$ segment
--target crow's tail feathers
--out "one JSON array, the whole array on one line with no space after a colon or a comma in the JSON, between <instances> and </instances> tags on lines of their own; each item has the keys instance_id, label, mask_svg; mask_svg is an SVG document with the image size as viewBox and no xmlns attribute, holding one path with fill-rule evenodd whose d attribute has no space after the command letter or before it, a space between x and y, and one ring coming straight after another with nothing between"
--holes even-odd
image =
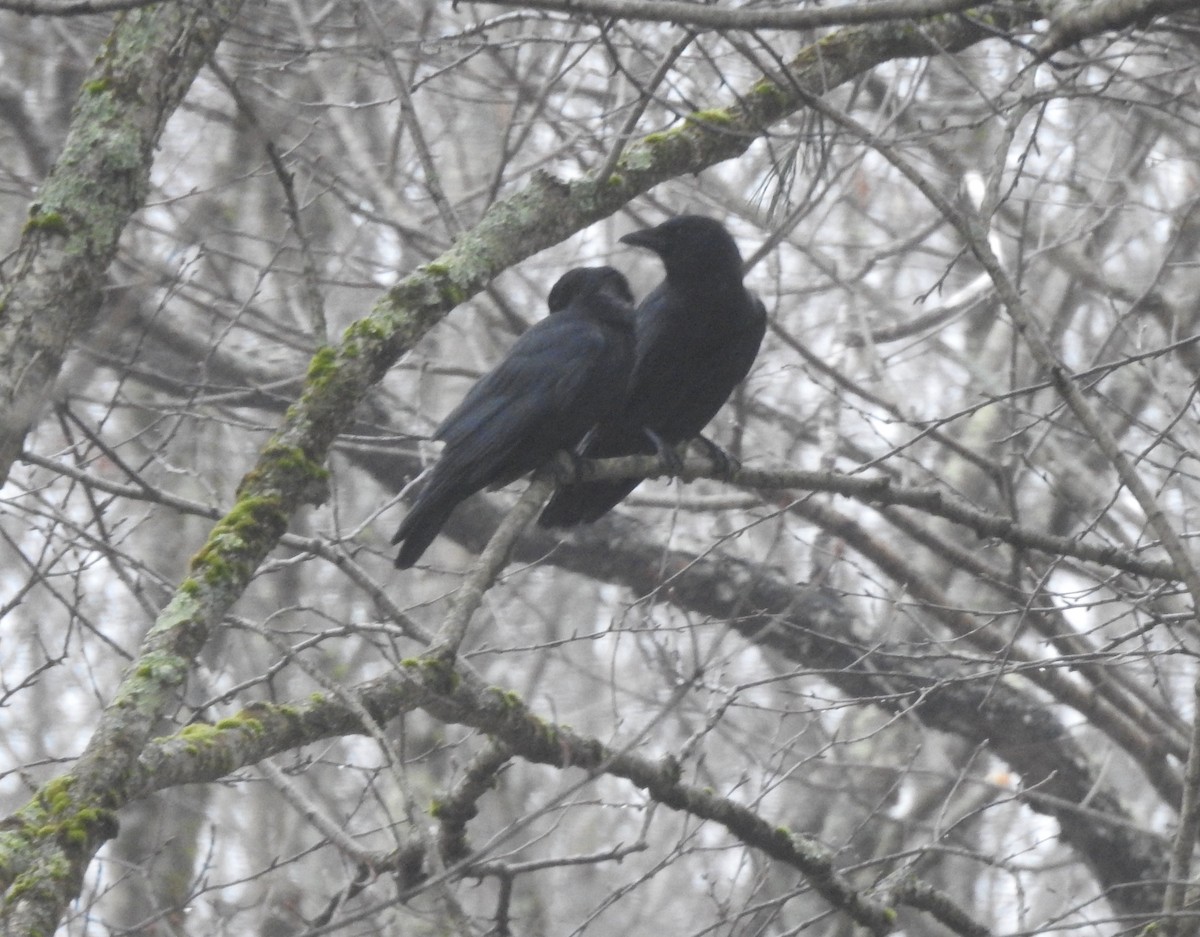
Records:
<instances>
[{"instance_id":1,"label":"crow's tail feathers","mask_svg":"<svg viewBox=\"0 0 1200 937\"><path fill-rule=\"evenodd\" d=\"M453 510L465 495L453 490L431 486L425 489L401 524L391 541L392 545L403 542L394 563L396 569L408 569L416 563L435 538Z\"/></svg>"},{"instance_id":2,"label":"crow's tail feathers","mask_svg":"<svg viewBox=\"0 0 1200 937\"><path fill-rule=\"evenodd\" d=\"M594 482L563 486L558 489L547 504L538 521L539 526L547 528L576 526L581 523L590 523L600 518L626 497L639 484L640 479Z\"/></svg>"}]
</instances>

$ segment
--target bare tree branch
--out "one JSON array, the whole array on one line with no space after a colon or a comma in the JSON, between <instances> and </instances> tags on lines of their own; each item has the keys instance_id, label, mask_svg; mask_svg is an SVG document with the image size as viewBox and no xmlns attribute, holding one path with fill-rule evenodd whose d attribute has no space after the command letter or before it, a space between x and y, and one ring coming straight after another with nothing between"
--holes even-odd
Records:
<instances>
[{"instance_id":1,"label":"bare tree branch","mask_svg":"<svg viewBox=\"0 0 1200 937\"><path fill-rule=\"evenodd\" d=\"M918 19L965 11L974 5L964 0L881 0L823 8L795 10L736 10L698 6L673 0L525 0L501 0L500 4L560 12L571 15L586 14L623 19L670 23L712 29L804 29L886 22L901 19Z\"/></svg>"},{"instance_id":2,"label":"bare tree branch","mask_svg":"<svg viewBox=\"0 0 1200 937\"><path fill-rule=\"evenodd\" d=\"M25 16L68 17L126 11L138 9L155 4L156 0L0 0L0 9Z\"/></svg>"}]
</instances>

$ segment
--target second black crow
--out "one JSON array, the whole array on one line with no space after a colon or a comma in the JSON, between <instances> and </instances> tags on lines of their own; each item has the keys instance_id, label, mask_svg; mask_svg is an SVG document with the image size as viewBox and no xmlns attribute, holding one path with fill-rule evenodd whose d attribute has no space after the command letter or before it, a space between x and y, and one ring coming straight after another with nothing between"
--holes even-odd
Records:
<instances>
[{"instance_id":1,"label":"second black crow","mask_svg":"<svg viewBox=\"0 0 1200 937\"><path fill-rule=\"evenodd\" d=\"M395 562L396 568L409 568L419 559L459 502L486 487L506 484L546 463L557 451L573 449L595 425L619 412L626 402L635 349L632 297L626 277L611 267L575 268L559 278L549 295L550 315L523 332L503 361L476 383L433 435L446 444L425 486L390 542L402 544Z\"/></svg>"},{"instance_id":2,"label":"second black crow","mask_svg":"<svg viewBox=\"0 0 1200 937\"><path fill-rule=\"evenodd\" d=\"M666 279L642 301L637 311L637 354L628 401L616 415L601 423L584 448L583 455L596 458L655 453L669 459L666 448L697 436L750 370L765 332L766 312L762 303L743 286L742 259L733 238L719 221L698 215L681 215L652 228L627 234L620 240L655 252L664 264ZM538 523L546 528L595 521L619 502L638 484L638 480L588 482L560 487L544 509Z\"/></svg>"}]
</instances>

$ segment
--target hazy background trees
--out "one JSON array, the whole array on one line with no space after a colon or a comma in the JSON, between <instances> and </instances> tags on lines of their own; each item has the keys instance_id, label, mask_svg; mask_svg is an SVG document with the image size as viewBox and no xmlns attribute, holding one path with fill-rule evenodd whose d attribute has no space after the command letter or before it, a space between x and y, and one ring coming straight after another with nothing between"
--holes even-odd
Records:
<instances>
[{"instance_id":1,"label":"hazy background trees","mask_svg":"<svg viewBox=\"0 0 1200 937\"><path fill-rule=\"evenodd\" d=\"M1071 9L915 2L860 26L820 5L707 6L546 0L505 5L295 2L213 6L209 54L145 162L149 184L110 264L94 267L96 303L59 302L69 353L35 408L0 499L0 789L6 921L14 934L61 911L63 933L855 934L1125 934L1170 913L1187 934L1190 867L1198 792L1184 773L1195 738L1196 573L1187 560L1200 502L1196 461L1200 21L1185 3L1097 4ZM426 653L481 550L526 483L465 504L416 570L395 574L387 541L404 511L394 496L437 453L426 437L467 388L543 310L547 288L570 265L613 262L645 293L662 275L657 260L617 244L619 235L684 210L721 217L736 235L772 322L755 370L710 430L744 465L736 481L648 482L611 518L563 537L529 528L481 598L454 667ZM32 15L0 12L0 211L6 219L3 318L16 322L29 283L53 300L67 278L45 273L91 222L40 202L70 132L108 153L97 106L138 109L177 76L172 56L131 84L108 63L115 33L156 12L60 17L48 1ZM321 462L323 420L337 431L324 478L282 456L281 438ZM20 390L24 334L7 333L0 357ZM262 499L281 476L286 535Z\"/></svg>"}]
</instances>

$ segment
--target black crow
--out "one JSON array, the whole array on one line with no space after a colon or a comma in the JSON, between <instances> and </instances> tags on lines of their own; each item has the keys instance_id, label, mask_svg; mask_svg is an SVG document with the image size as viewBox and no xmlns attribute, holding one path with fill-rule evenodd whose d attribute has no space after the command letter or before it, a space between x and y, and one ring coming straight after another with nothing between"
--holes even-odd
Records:
<instances>
[{"instance_id":1,"label":"black crow","mask_svg":"<svg viewBox=\"0 0 1200 937\"><path fill-rule=\"evenodd\" d=\"M395 562L396 568L409 568L419 559L459 502L485 487L503 485L539 467L559 451L573 449L597 423L618 412L626 400L635 353L633 297L624 275L610 267L576 268L563 275L551 290L548 303L552 314L523 332L503 361L476 383L433 435L446 443L427 483L390 542L403 542Z\"/></svg>"},{"instance_id":2,"label":"black crow","mask_svg":"<svg viewBox=\"0 0 1200 937\"><path fill-rule=\"evenodd\" d=\"M674 457L666 448L697 436L747 374L757 354L767 324L764 305L742 285L742 257L726 228L714 219L693 215L677 216L655 227L627 234L621 240L656 252L665 266L666 279L642 301L637 311L637 357L627 404L618 414L599 425L581 454L596 458L658 452L665 460ZM599 519L638 485L638 480L583 483L559 487L538 521L543 527L568 526Z\"/></svg>"}]
</instances>

